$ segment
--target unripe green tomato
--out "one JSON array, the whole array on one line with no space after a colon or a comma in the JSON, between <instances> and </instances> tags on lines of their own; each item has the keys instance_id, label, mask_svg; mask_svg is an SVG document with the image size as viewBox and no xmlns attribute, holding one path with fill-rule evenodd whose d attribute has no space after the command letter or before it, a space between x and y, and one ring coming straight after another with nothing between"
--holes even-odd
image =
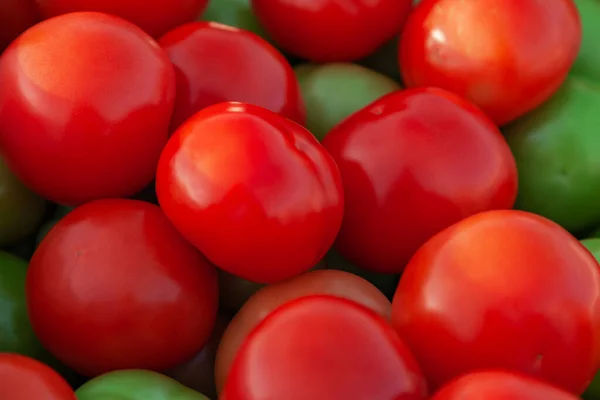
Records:
<instances>
[{"instance_id":1,"label":"unripe green tomato","mask_svg":"<svg viewBox=\"0 0 600 400\"><path fill-rule=\"evenodd\" d=\"M211 0L203 14L199 18L204 21L212 21L239 28L250 31L260 36L265 40L269 40L266 32L263 28L254 14L249 0Z\"/></svg>"},{"instance_id":2,"label":"unripe green tomato","mask_svg":"<svg viewBox=\"0 0 600 400\"><path fill-rule=\"evenodd\" d=\"M574 0L579 12L582 25L582 41L579 53L570 73L591 79L600 82L600 53L598 50L598 42L600 39L600 2L597 0Z\"/></svg>"}]
</instances>

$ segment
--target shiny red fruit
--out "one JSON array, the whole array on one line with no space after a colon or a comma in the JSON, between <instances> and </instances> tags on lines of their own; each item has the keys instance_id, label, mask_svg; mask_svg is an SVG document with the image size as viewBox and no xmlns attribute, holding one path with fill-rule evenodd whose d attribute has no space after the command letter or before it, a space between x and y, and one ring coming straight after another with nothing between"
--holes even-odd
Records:
<instances>
[{"instance_id":1,"label":"shiny red fruit","mask_svg":"<svg viewBox=\"0 0 600 400\"><path fill-rule=\"evenodd\" d=\"M575 238L557 224L537 215L513 210L484 212L463 220L432 238L415 255L404 272L393 301L392 322L399 334L407 343L420 363L430 384L436 388L463 374L482 369L504 369L532 376L576 394L582 393L596 372L600 355L600 275L597 261Z\"/></svg>"},{"instance_id":2,"label":"shiny red fruit","mask_svg":"<svg viewBox=\"0 0 600 400\"><path fill-rule=\"evenodd\" d=\"M271 283L292 277L309 270L321 260L332 244L339 229L343 214L343 196L339 172L332 158L311 134L301 126L279 115L261 107L239 103L221 103L197 113L179 128L170 139L161 156L156 177L157 194L161 207L178 230L214 264L235 275L254 282Z\"/></svg>"},{"instance_id":3,"label":"shiny red fruit","mask_svg":"<svg viewBox=\"0 0 600 400\"><path fill-rule=\"evenodd\" d=\"M384 318L364 306L342 298L322 295L305 297L287 303L277 309L255 328L240 349L236 357L222 394L222 400L260 400L264 399L311 400L353 399L360 400L422 400L427 398L427 388L419 367L409 350Z\"/></svg>"},{"instance_id":4,"label":"shiny red fruit","mask_svg":"<svg viewBox=\"0 0 600 400\"><path fill-rule=\"evenodd\" d=\"M290 65L283 55L262 38L250 32L219 24L204 22L196 22L179 27L162 37L159 42L174 64L177 78L177 93L172 128L177 128L189 117L208 106L227 101L237 101L257 105L278 113L301 124L305 122L305 113L298 82Z\"/></svg>"},{"instance_id":5,"label":"shiny red fruit","mask_svg":"<svg viewBox=\"0 0 600 400\"><path fill-rule=\"evenodd\" d=\"M505 124L535 108L550 97L561 85L578 53L581 41L581 25L576 6L572 0L422 0L409 17L402 35L399 52L400 68L404 82L408 87L423 86L434 86L449 90L469 99L484 110L497 124Z\"/></svg>"},{"instance_id":6,"label":"shiny red fruit","mask_svg":"<svg viewBox=\"0 0 600 400\"><path fill-rule=\"evenodd\" d=\"M517 190L517 173L514 159L506 142L497 128L480 110L466 101L446 91L431 88L399 91L386 96L348 118L333 129L324 139L323 145L333 156L341 172L344 187L345 211L342 227L336 243L338 251L352 262L364 268L380 272L399 273L419 247L432 236L452 224L468 216L485 210L511 208L515 201Z\"/></svg>"},{"instance_id":7,"label":"shiny red fruit","mask_svg":"<svg viewBox=\"0 0 600 400\"><path fill-rule=\"evenodd\" d=\"M271 38L286 51L297 56L316 62L353 61L365 57L373 52L400 32L412 6L412 0L353 0L349 1L329 0L310 0L300 1L278 0L251 0L254 11Z\"/></svg>"},{"instance_id":8,"label":"shiny red fruit","mask_svg":"<svg viewBox=\"0 0 600 400\"><path fill-rule=\"evenodd\" d=\"M29 315L35 332L45 347L66 364L87 377L121 369L149 369L161 371L186 361L199 351L208 341L215 322L218 300L216 271L197 251L180 236L157 206L137 200L97 200L77 208L57 223L42 241L31 260L27 276L26 290Z\"/></svg>"},{"instance_id":9,"label":"shiny red fruit","mask_svg":"<svg viewBox=\"0 0 600 400\"><path fill-rule=\"evenodd\" d=\"M119 18L99 13L73 13L48 20L32 27L11 45L0 59L0 147L7 164L24 183L40 195L61 204L75 205L99 198L129 196L139 191L152 181L160 153L168 138L168 130L175 97L175 76L172 65L163 50L139 28Z\"/></svg>"},{"instance_id":10,"label":"shiny red fruit","mask_svg":"<svg viewBox=\"0 0 600 400\"><path fill-rule=\"evenodd\" d=\"M38 17L32 0L2 0L0 3L0 53L14 40L23 32L38 22Z\"/></svg>"}]
</instances>

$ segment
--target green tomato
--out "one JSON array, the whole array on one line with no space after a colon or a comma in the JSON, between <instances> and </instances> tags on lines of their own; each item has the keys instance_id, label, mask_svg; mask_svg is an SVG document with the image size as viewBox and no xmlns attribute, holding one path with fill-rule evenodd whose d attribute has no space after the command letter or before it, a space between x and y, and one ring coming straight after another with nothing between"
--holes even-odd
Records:
<instances>
[{"instance_id":1,"label":"green tomato","mask_svg":"<svg viewBox=\"0 0 600 400\"><path fill-rule=\"evenodd\" d=\"M600 124L600 86L575 77L569 77L560 89L552 98L537 109L505 128L506 137L516 159L519 175L519 190L516 208L536 213L555 221L570 231L576 233L600 225L600 136L597 131Z\"/></svg>"},{"instance_id":2,"label":"green tomato","mask_svg":"<svg viewBox=\"0 0 600 400\"><path fill-rule=\"evenodd\" d=\"M249 0L212 0L205 11L200 18L204 21L212 21L239 28L250 31L262 37L263 39L268 40L268 36L266 32L263 28L254 14Z\"/></svg>"},{"instance_id":3,"label":"green tomato","mask_svg":"<svg viewBox=\"0 0 600 400\"><path fill-rule=\"evenodd\" d=\"M402 81L400 72L398 55L399 37L396 37L386 43L373 53L359 62L362 65L385 75L398 82Z\"/></svg>"},{"instance_id":4,"label":"green tomato","mask_svg":"<svg viewBox=\"0 0 600 400\"><path fill-rule=\"evenodd\" d=\"M400 89L400 85L388 77L365 67L354 64L344 63L333 63L320 65L302 65L295 68L296 75L299 81L303 98L305 103L307 118L306 126L320 141L336 125L350 115L366 106L384 95Z\"/></svg>"},{"instance_id":5,"label":"green tomato","mask_svg":"<svg viewBox=\"0 0 600 400\"><path fill-rule=\"evenodd\" d=\"M145 370L123 370L108 373L94 378L84 384L76 391L77 400L190 400L208 400L205 396L181 384L173 379L159 373Z\"/></svg>"},{"instance_id":6,"label":"green tomato","mask_svg":"<svg viewBox=\"0 0 600 400\"><path fill-rule=\"evenodd\" d=\"M8 168L4 161L0 159L0 246L13 244L36 231L44 215L46 202L41 198L23 185Z\"/></svg>"},{"instance_id":7,"label":"green tomato","mask_svg":"<svg viewBox=\"0 0 600 400\"><path fill-rule=\"evenodd\" d=\"M600 2L597 0L574 0L579 12L582 25L582 42L578 57L575 62L570 73L595 80L600 81L600 52L597 51L598 43L600 39L600 24L597 22L600 21Z\"/></svg>"}]
</instances>

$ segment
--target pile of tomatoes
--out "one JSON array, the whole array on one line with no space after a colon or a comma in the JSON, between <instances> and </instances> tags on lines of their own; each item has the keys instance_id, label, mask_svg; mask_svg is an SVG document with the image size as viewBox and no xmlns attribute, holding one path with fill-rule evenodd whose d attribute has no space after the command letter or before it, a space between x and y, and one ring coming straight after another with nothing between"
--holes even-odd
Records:
<instances>
[{"instance_id":1,"label":"pile of tomatoes","mask_svg":"<svg viewBox=\"0 0 600 400\"><path fill-rule=\"evenodd\" d=\"M553 400L600 399L600 279L600 56L596 50L600 32L600 2L590 0L2 0L0 4L0 400Z\"/></svg>"}]
</instances>

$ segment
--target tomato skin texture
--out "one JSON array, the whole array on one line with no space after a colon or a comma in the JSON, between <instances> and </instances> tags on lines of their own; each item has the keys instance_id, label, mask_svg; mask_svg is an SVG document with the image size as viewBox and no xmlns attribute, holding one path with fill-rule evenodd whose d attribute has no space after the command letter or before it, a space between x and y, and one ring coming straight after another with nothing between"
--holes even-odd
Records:
<instances>
[{"instance_id":1,"label":"tomato skin texture","mask_svg":"<svg viewBox=\"0 0 600 400\"><path fill-rule=\"evenodd\" d=\"M57 373L49 367L42 363L28 357L10 353L0 353L0 397L4 400L77 400L73 391L67 382Z\"/></svg>"},{"instance_id":2,"label":"tomato skin texture","mask_svg":"<svg viewBox=\"0 0 600 400\"><path fill-rule=\"evenodd\" d=\"M481 369L498 368L526 374L551 383L575 394L581 394L596 372L600 353L600 275L597 261L575 238L557 224L535 214L512 210L501 210L482 213L463 220L432 238L417 252L405 270L398 287L392 306L392 321L399 334L408 344L421 364L429 383L435 388L462 374Z\"/></svg>"},{"instance_id":3,"label":"tomato skin texture","mask_svg":"<svg viewBox=\"0 0 600 400\"><path fill-rule=\"evenodd\" d=\"M93 376L118 369L139 368L155 370L164 370L185 361L199 351L208 340L215 322L218 298L215 268L178 234L158 207L139 200L95 200L75 209L58 222L39 245L31 261L27 276L26 289L29 313L34 330L45 347L67 365L86 376Z\"/></svg>"},{"instance_id":4,"label":"tomato skin texture","mask_svg":"<svg viewBox=\"0 0 600 400\"><path fill-rule=\"evenodd\" d=\"M205 9L209 0L129 0L125 1L115 0L36 0L39 11L44 18L48 18L79 11L86 11L101 12L118 16L134 23L150 35L157 38L179 25L192 21Z\"/></svg>"},{"instance_id":5,"label":"tomato skin texture","mask_svg":"<svg viewBox=\"0 0 600 400\"><path fill-rule=\"evenodd\" d=\"M251 0L254 12L269 35L282 49L296 56L318 63L354 61L370 54L401 31L411 8L411 0L355 0L350 3L333 0L312 0L297 2L282 0Z\"/></svg>"},{"instance_id":6,"label":"tomato skin texture","mask_svg":"<svg viewBox=\"0 0 600 400\"><path fill-rule=\"evenodd\" d=\"M14 40L23 32L38 22L38 17L32 0L2 0L0 4L0 54Z\"/></svg>"},{"instance_id":7,"label":"tomato skin texture","mask_svg":"<svg viewBox=\"0 0 600 400\"><path fill-rule=\"evenodd\" d=\"M514 159L506 142L499 131L481 111L466 101L446 91L432 88L420 88L395 92L383 97L337 125L321 142L334 158L340 170L344 187L345 211L342 227L336 242L336 250L349 261L363 268L379 272L400 273L415 251L430 237L459 220L475 213L492 209L507 209L513 207L517 190L517 173Z\"/></svg>"},{"instance_id":8,"label":"tomato skin texture","mask_svg":"<svg viewBox=\"0 0 600 400\"><path fill-rule=\"evenodd\" d=\"M196 22L181 26L163 36L159 41L174 65L177 78L177 92L172 127L176 129L187 119L197 112L208 106L227 101L237 101L257 105L278 113L301 124L305 123L305 113L298 83L291 67L285 57L266 41L253 33L220 24L207 22Z\"/></svg>"},{"instance_id":9,"label":"tomato skin texture","mask_svg":"<svg viewBox=\"0 0 600 400\"><path fill-rule=\"evenodd\" d=\"M102 13L73 13L45 21L29 29L7 49L0 60L0 147L8 165L21 181L40 195L61 204L76 205L99 198L131 196L152 181L160 152L168 138L168 130L175 97L175 74L168 57L150 37L129 22Z\"/></svg>"},{"instance_id":10,"label":"tomato skin texture","mask_svg":"<svg viewBox=\"0 0 600 400\"><path fill-rule=\"evenodd\" d=\"M408 18L400 43L399 60L403 80L407 87L434 86L449 90L469 99L484 110L497 124L503 125L532 110L545 101L558 89L576 58L581 44L581 24L577 10L572 0L507 0L499 2L495 0L422 0Z\"/></svg>"},{"instance_id":11,"label":"tomato skin texture","mask_svg":"<svg viewBox=\"0 0 600 400\"><path fill-rule=\"evenodd\" d=\"M222 395L222 400L257 400L261 399L314 400L352 399L357 400L419 400L427 398L427 386L418 365L407 347L383 318L365 307L349 300L331 296L319 295L305 297L289 302L278 308L253 330L242 346L234 362ZM310 335L300 333L310 331Z\"/></svg>"},{"instance_id":12,"label":"tomato skin texture","mask_svg":"<svg viewBox=\"0 0 600 400\"><path fill-rule=\"evenodd\" d=\"M339 230L343 214L343 196L340 175L333 159L308 131L294 122L261 107L239 103L222 103L207 108L192 117L173 134L159 160L156 182L157 194L161 208L186 239L193 244L215 265L234 275L258 283L274 283L306 272L320 261L331 246Z\"/></svg>"},{"instance_id":13,"label":"tomato skin texture","mask_svg":"<svg viewBox=\"0 0 600 400\"><path fill-rule=\"evenodd\" d=\"M482 399L489 400L580 400L577 396L527 376L503 371L485 371L465 375L453 381L443 388L432 397L431 400L478 400Z\"/></svg>"}]
</instances>

